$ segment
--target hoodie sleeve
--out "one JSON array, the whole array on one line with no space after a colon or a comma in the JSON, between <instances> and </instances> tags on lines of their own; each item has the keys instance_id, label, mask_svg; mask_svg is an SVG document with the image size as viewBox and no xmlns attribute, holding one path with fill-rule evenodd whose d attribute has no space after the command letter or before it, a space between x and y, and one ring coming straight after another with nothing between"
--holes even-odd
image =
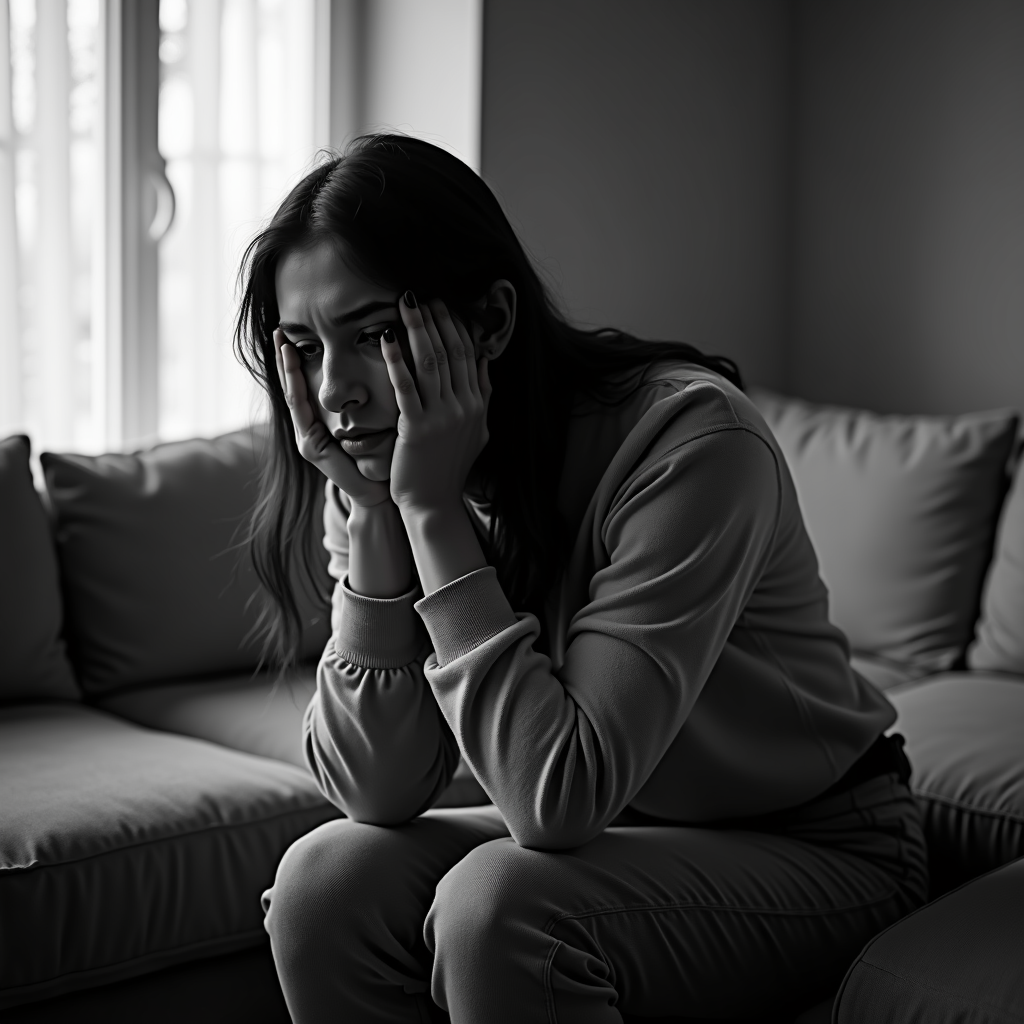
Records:
<instances>
[{"instance_id":1,"label":"hoodie sleeve","mask_svg":"<svg viewBox=\"0 0 1024 1024\"><path fill-rule=\"evenodd\" d=\"M431 651L430 639L414 609L415 599L423 593L418 585L396 598L382 599L358 595L348 587L349 539L347 527L349 499L329 481L324 512L324 544L330 554L329 571L335 582L332 606L332 635L318 665L316 691L303 720L304 756L322 794L348 816L358 821L386 825L401 823L429 808L446 788L459 761L459 749L423 673L423 661Z\"/></svg>"},{"instance_id":2,"label":"hoodie sleeve","mask_svg":"<svg viewBox=\"0 0 1024 1024\"><path fill-rule=\"evenodd\" d=\"M590 579L588 602L574 615L567 632L564 662L556 674L548 657L532 649L540 627L533 613L514 613L491 566L474 571L414 603L434 643L423 670L465 758L520 845L547 849L570 848L593 839L631 800L652 773L689 714L767 563L779 514L781 487L774 453L758 434L737 424L686 440L639 467L621 487L600 528L605 564Z\"/></svg>"}]
</instances>

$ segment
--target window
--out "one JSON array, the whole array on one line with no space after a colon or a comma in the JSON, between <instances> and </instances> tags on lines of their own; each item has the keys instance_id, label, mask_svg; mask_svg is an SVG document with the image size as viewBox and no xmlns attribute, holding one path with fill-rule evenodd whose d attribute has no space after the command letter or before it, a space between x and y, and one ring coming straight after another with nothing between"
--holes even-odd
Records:
<instances>
[{"instance_id":1,"label":"window","mask_svg":"<svg viewBox=\"0 0 1024 1024\"><path fill-rule=\"evenodd\" d=\"M0 182L0 290L7 323L1 348L3 361L0 419L5 427L27 431L35 442L51 447L95 450L103 441L102 384L96 380L103 368L102 340L97 331L94 265L99 170L98 125L99 0L69 0L65 3L12 0L0 10L0 35L6 36L0 73L0 132L3 148Z\"/></svg>"},{"instance_id":2,"label":"window","mask_svg":"<svg viewBox=\"0 0 1024 1024\"><path fill-rule=\"evenodd\" d=\"M262 417L259 396L230 351L241 251L323 146L336 146L362 131L392 128L431 139L479 168L481 0L0 0L0 300L9 314L0 341L0 434L29 433L34 452L128 450L158 441L224 432Z\"/></svg>"},{"instance_id":3,"label":"window","mask_svg":"<svg viewBox=\"0 0 1024 1024\"><path fill-rule=\"evenodd\" d=\"M159 435L167 439L222 432L250 422L259 410L258 393L232 355L230 342L235 310L235 283L242 252L265 218L310 165L317 150L330 144L326 115L326 89L318 93L317 12L316 0L160 0L159 152L167 159L166 174L177 200L174 223L161 242L159 256Z\"/></svg>"}]
</instances>

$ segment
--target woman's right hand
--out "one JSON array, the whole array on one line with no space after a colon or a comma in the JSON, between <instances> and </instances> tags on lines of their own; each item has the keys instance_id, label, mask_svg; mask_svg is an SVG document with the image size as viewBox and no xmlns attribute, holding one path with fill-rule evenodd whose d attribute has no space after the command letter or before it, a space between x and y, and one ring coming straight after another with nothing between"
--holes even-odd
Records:
<instances>
[{"instance_id":1,"label":"woman's right hand","mask_svg":"<svg viewBox=\"0 0 1024 1024\"><path fill-rule=\"evenodd\" d=\"M273 333L278 374L291 415L298 452L349 496L353 505L372 507L391 500L389 481L372 481L363 476L354 460L343 449L314 410L309 398L300 358L295 348L279 329Z\"/></svg>"}]
</instances>

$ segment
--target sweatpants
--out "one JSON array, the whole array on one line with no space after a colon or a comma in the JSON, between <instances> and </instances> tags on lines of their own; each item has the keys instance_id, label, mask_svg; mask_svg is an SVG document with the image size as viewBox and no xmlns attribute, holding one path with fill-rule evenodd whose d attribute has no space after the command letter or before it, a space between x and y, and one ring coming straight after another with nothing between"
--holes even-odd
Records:
<instances>
[{"instance_id":1,"label":"sweatpants","mask_svg":"<svg viewBox=\"0 0 1024 1024\"><path fill-rule=\"evenodd\" d=\"M442 1021L470 1024L553 1022L560 1024L611 1024L630 1017L686 1016L736 1019L797 1011L837 990L847 967L874 934L926 901L927 851L914 798L896 775L889 773L783 813L708 828L632 822L628 811L592 841L571 850L547 851L517 846L495 807L436 809L395 828L334 819L290 846L263 901L277 971L294 1024Z\"/></svg>"}]
</instances>

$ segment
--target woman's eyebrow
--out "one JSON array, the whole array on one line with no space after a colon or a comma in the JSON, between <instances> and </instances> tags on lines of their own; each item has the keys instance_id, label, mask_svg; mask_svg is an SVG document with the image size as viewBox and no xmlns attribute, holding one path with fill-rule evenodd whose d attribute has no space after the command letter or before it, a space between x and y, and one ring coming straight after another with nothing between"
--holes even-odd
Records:
<instances>
[{"instance_id":1,"label":"woman's eyebrow","mask_svg":"<svg viewBox=\"0 0 1024 1024\"><path fill-rule=\"evenodd\" d=\"M379 311L397 309L397 303L393 301L381 300L374 300L367 303L350 311L331 318L332 324L336 326L347 324Z\"/></svg>"},{"instance_id":2,"label":"woman's eyebrow","mask_svg":"<svg viewBox=\"0 0 1024 1024\"><path fill-rule=\"evenodd\" d=\"M397 303L383 300L374 300L352 310L330 318L332 326L341 326L358 320L373 313L384 310L397 310ZM279 321L278 328L287 333L314 333L311 328L304 324L293 322Z\"/></svg>"}]
</instances>

